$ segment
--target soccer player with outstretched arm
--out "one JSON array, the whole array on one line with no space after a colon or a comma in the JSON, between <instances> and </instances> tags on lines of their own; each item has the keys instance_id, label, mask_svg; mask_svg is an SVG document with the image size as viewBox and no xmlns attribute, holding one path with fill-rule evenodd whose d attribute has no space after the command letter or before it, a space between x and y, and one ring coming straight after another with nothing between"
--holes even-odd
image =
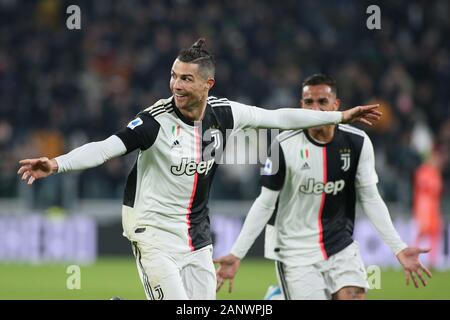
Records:
<instances>
[{"instance_id":1,"label":"soccer player with outstretched arm","mask_svg":"<svg viewBox=\"0 0 450 320\"><path fill-rule=\"evenodd\" d=\"M31 185L35 180L55 174L98 166L112 158L139 150L136 162L128 177L125 188L122 211L124 234L131 242L139 273L148 299L216 299L216 276L212 256L212 243L208 210L209 189L218 164L204 152L212 142L217 146L225 146L229 131L235 132L249 128L301 129L321 125L356 122L369 124L381 116L376 106L359 106L343 112L326 112L296 109L267 110L208 95L215 83L215 70L214 57L204 48L204 40L200 39L190 48L181 51L173 63L170 78L170 88L173 95L169 98L160 100L141 112L124 128L103 141L89 143L53 159L43 158L21 160L18 173ZM207 141L202 138L207 130L217 130L213 138L221 141Z\"/></svg>"},{"instance_id":2,"label":"soccer player with outstretched arm","mask_svg":"<svg viewBox=\"0 0 450 320\"><path fill-rule=\"evenodd\" d=\"M262 178L262 191L250 209L241 232L229 255L216 260L220 265L217 271L218 289L228 278L231 292L234 277L244 256L266 225L265 257L275 260L279 284L286 299L364 299L368 286L365 268L361 258L358 244L352 239L355 216L355 206L357 201L404 268L407 285L411 278L417 288L419 280L426 286L424 273L431 277L431 273L419 262L419 254L429 251L407 246L400 238L391 221L388 210L377 189L378 177L376 173L373 146L366 132L347 125L335 124L301 130L285 131L278 136L271 150L272 156L267 161ZM336 96L336 84L333 78L323 75L313 75L303 83L301 104L304 109L313 110L337 111L340 103Z\"/></svg>"}]
</instances>

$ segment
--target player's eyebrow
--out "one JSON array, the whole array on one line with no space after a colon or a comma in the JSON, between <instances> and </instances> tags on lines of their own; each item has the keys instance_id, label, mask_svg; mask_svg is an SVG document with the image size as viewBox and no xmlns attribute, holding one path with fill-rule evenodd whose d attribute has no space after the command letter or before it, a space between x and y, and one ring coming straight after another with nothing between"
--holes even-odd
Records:
<instances>
[{"instance_id":1,"label":"player's eyebrow","mask_svg":"<svg viewBox=\"0 0 450 320\"><path fill-rule=\"evenodd\" d=\"M184 76L185 77L190 77L194 78L194 75L192 74L186 73L188 74L177 74L172 68L171 73L172 74L182 77Z\"/></svg>"},{"instance_id":2,"label":"player's eyebrow","mask_svg":"<svg viewBox=\"0 0 450 320\"><path fill-rule=\"evenodd\" d=\"M319 98L315 100L311 98L304 98L303 101L308 103L316 101L320 103L320 102L324 102L328 101L328 98Z\"/></svg>"}]
</instances>

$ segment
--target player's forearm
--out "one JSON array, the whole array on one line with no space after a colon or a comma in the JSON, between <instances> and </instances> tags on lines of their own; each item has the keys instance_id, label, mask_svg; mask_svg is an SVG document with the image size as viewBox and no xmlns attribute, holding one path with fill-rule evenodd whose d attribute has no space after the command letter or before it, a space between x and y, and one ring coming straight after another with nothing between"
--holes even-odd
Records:
<instances>
[{"instance_id":1,"label":"player's forearm","mask_svg":"<svg viewBox=\"0 0 450 320\"><path fill-rule=\"evenodd\" d=\"M262 231L269 220L275 208L276 203L279 191L274 191L264 187L262 187L261 193L252 206L246 218L242 229L230 253L241 259L243 259L258 236Z\"/></svg>"},{"instance_id":2,"label":"player's forearm","mask_svg":"<svg viewBox=\"0 0 450 320\"><path fill-rule=\"evenodd\" d=\"M58 168L58 173L77 170L81 170L98 166L113 158L125 154L127 150L121 139L114 135L113 135L105 140L98 142L89 143L77 148L66 154L55 158Z\"/></svg>"},{"instance_id":3,"label":"player's forearm","mask_svg":"<svg viewBox=\"0 0 450 320\"><path fill-rule=\"evenodd\" d=\"M376 185L369 185L371 186L358 187L358 192L359 200L363 210L375 227L384 241L391 249L395 255L396 255L407 246L402 240L395 229L390 216L387 206L379 194Z\"/></svg>"},{"instance_id":4,"label":"player's forearm","mask_svg":"<svg viewBox=\"0 0 450 320\"><path fill-rule=\"evenodd\" d=\"M267 110L259 108L253 108L252 112L256 112L255 119L258 119L257 123L257 127L262 128L278 128L284 130L294 130L307 128L324 125L339 124L342 120L342 112L329 111L331 112L309 110L297 108L298 109L290 108L271 110Z\"/></svg>"}]
</instances>

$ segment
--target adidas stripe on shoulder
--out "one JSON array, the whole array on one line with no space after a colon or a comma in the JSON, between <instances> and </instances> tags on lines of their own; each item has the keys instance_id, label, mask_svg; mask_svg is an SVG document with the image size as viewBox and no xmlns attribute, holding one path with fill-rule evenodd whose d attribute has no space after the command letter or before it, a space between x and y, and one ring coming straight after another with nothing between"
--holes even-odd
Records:
<instances>
[{"instance_id":1,"label":"adidas stripe on shoulder","mask_svg":"<svg viewBox=\"0 0 450 320\"><path fill-rule=\"evenodd\" d=\"M172 99L162 99L160 100L150 107L149 107L142 111L142 113L146 113L154 117L164 113L170 113L174 112L174 109Z\"/></svg>"},{"instance_id":2,"label":"adidas stripe on shoulder","mask_svg":"<svg viewBox=\"0 0 450 320\"><path fill-rule=\"evenodd\" d=\"M346 132L351 133L362 136L362 137L366 137L368 135L362 130L349 125L343 124L339 124L338 127L341 130Z\"/></svg>"},{"instance_id":3,"label":"adidas stripe on shoulder","mask_svg":"<svg viewBox=\"0 0 450 320\"><path fill-rule=\"evenodd\" d=\"M226 98L218 98L214 96L210 96L207 98L207 102L212 106L210 107L229 106L230 106L230 101Z\"/></svg>"},{"instance_id":4,"label":"adidas stripe on shoulder","mask_svg":"<svg viewBox=\"0 0 450 320\"><path fill-rule=\"evenodd\" d=\"M304 130L288 130L280 133L276 138L280 143L301 133Z\"/></svg>"}]
</instances>

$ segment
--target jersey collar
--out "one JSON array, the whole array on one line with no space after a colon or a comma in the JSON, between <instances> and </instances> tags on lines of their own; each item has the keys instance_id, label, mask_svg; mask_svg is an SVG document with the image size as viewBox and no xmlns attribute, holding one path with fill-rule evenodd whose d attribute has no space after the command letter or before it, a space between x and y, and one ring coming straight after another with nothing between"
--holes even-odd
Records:
<instances>
[{"instance_id":1,"label":"jersey collar","mask_svg":"<svg viewBox=\"0 0 450 320\"><path fill-rule=\"evenodd\" d=\"M311 137L307 129L303 130L306 137L311 143L315 145L320 147L324 147L333 143L333 142L336 138L339 132L338 127L338 125L336 125L334 130L334 134L332 139L330 142L326 143L322 143L318 141Z\"/></svg>"},{"instance_id":2,"label":"jersey collar","mask_svg":"<svg viewBox=\"0 0 450 320\"><path fill-rule=\"evenodd\" d=\"M177 107L175 104L174 98L172 96L172 103L176 114L180 119L181 121L190 126L194 126L195 125L194 121L192 121L186 118ZM208 112L210 112L210 110L211 106L207 103L203 119L201 120L202 122L205 118Z\"/></svg>"}]
</instances>

